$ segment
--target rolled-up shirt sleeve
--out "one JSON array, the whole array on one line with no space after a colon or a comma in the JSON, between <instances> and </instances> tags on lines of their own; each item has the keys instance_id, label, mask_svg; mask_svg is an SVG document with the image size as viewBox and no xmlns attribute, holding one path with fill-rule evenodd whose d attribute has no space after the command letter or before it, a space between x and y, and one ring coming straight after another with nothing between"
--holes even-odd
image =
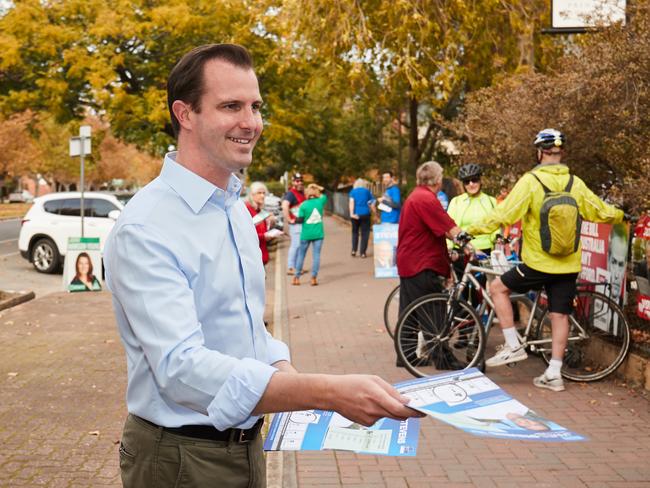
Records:
<instances>
[{"instance_id":1,"label":"rolled-up shirt sleeve","mask_svg":"<svg viewBox=\"0 0 650 488\"><path fill-rule=\"evenodd\" d=\"M259 401L276 369L271 364L279 359L288 359L289 355L285 345L273 339L268 341L270 364L254 358L237 358L206 347L204 333L196 311L193 292L179 262L165 240L144 225L130 224L118 228L105 255L107 262L107 283L128 319L128 326L122 332L123 340L135 350L140 348L158 386L162 398L206 415L217 429L223 430L232 427L250 427L258 417L251 417L251 413Z\"/></svg>"},{"instance_id":2,"label":"rolled-up shirt sleeve","mask_svg":"<svg viewBox=\"0 0 650 488\"><path fill-rule=\"evenodd\" d=\"M286 361L290 362L290 352L288 346L283 342L276 339L267 331L268 350L269 364L273 364L279 361Z\"/></svg>"}]
</instances>

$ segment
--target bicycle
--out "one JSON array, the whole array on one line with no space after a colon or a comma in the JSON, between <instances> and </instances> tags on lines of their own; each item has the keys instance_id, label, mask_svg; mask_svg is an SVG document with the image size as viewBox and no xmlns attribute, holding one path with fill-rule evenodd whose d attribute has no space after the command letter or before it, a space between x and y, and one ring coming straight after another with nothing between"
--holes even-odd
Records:
<instances>
[{"instance_id":1,"label":"bicycle","mask_svg":"<svg viewBox=\"0 0 650 488\"><path fill-rule=\"evenodd\" d=\"M507 270L471 259L465 267L462 278L446 293L434 293L423 297L410 304L399 318L394 338L397 355L410 373L417 377L434 375L443 370L458 370L480 365L483 359L488 336L492 326L496 319L493 303L488 292L473 275L478 272L491 276L499 276ZM608 296L595 290L601 283L578 284L573 313L569 317L570 325L569 338L561 376L571 380L587 382L601 379L612 373L624 360L630 346L630 328L620 307ZM535 295L525 328L519 335L522 347L540 355L547 364L551 357L551 325L548 313L543 304L544 294L538 291ZM482 292L484 300L477 311L461 296L470 283ZM490 309L484 326L480 316L487 312L487 306Z\"/></svg>"},{"instance_id":2,"label":"bicycle","mask_svg":"<svg viewBox=\"0 0 650 488\"><path fill-rule=\"evenodd\" d=\"M400 286L399 284L390 291L385 302L383 310L383 319L385 328L390 338L394 340L395 331L399 318ZM514 294L511 296L514 310L526 314L532 306L532 300L524 294ZM514 244L515 241L502 238L503 244ZM454 278L458 281L459 278L454 274Z\"/></svg>"}]
</instances>

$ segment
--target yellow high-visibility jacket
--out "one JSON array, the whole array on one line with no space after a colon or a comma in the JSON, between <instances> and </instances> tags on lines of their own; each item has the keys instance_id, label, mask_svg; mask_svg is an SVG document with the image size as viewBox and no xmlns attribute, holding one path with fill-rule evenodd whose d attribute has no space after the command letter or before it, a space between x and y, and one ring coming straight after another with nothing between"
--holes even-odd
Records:
<instances>
[{"instance_id":1,"label":"yellow high-visibility jacket","mask_svg":"<svg viewBox=\"0 0 650 488\"><path fill-rule=\"evenodd\" d=\"M448 207L447 212L461 229L465 230L473 224L482 221L483 217L488 215L497 205L496 199L482 192L472 197L467 193L460 194L451 200ZM476 249L483 250L493 248L493 242L497 232L492 233L480 234L475 234L475 238L471 241L471 245ZM452 241L448 241L448 247L451 247Z\"/></svg>"},{"instance_id":2,"label":"yellow high-visibility jacket","mask_svg":"<svg viewBox=\"0 0 650 488\"><path fill-rule=\"evenodd\" d=\"M468 233L476 235L490 233L502 226L512 225L519 220L522 220L523 242L522 259L526 265L535 270L552 274L574 273L581 271L581 244L575 253L564 256L554 256L543 251L540 236L540 211L544 197L544 190L534 176L527 173L520 178L506 199L502 202L480 222L468 228ZM618 223L623 220L624 212L600 200L585 184L582 180L574 175L573 184L570 192L577 202L582 218L588 221L606 223ZM562 164L540 164L531 171L552 191L564 191L569 181L569 168Z\"/></svg>"}]
</instances>

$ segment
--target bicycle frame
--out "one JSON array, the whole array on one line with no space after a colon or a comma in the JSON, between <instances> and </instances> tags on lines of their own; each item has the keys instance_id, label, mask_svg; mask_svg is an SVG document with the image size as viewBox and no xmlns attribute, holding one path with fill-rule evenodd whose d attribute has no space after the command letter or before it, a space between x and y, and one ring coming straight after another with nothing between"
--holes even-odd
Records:
<instances>
[{"instance_id":1,"label":"bicycle frame","mask_svg":"<svg viewBox=\"0 0 650 488\"><path fill-rule=\"evenodd\" d=\"M482 292L483 300L477 312L480 318L484 314L488 305L490 306L490 311L485 326L486 337L488 336L495 317L495 307L488 290L480 284L474 273L482 273L493 276L499 276L504 273L491 268L475 265L470 261L466 266L461 280L456 283L449 294L450 302L462 299L462 293L467 288L470 282L477 290ZM538 346L552 343L552 339L540 339L528 340L535 318L543 308L540 304L541 292L536 292L535 296L526 327L523 334L518 333L523 348L530 346L532 351L536 350ZM589 338L589 334L585 330L575 319L572 315L569 315L569 321L574 326L578 334L569 336L568 341L577 341Z\"/></svg>"}]
</instances>

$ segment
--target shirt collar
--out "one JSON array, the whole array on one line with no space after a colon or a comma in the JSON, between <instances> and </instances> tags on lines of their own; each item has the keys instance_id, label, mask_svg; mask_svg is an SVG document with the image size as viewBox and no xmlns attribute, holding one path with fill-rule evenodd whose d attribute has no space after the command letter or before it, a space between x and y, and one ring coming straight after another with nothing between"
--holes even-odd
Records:
<instances>
[{"instance_id":1,"label":"shirt collar","mask_svg":"<svg viewBox=\"0 0 650 488\"><path fill-rule=\"evenodd\" d=\"M177 152L170 152L165 155L163 167L161 171L161 177L188 205L195 213L199 213L208 200L212 199L216 204L222 207L228 207L234 203L239 197L242 186L240 181L235 175L231 175L227 187L225 191L196 174L180 164L176 162Z\"/></svg>"}]
</instances>

